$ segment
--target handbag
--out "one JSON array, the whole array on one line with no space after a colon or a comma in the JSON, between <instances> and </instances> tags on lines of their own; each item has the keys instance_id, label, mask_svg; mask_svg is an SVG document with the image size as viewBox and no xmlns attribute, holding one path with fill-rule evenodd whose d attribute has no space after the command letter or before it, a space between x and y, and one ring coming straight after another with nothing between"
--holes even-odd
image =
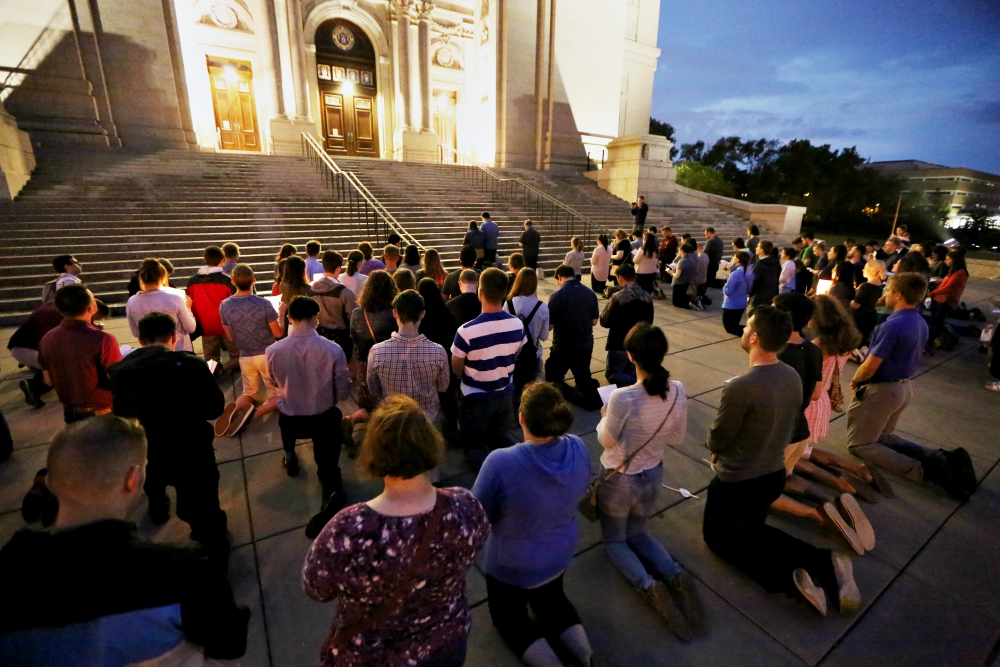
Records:
<instances>
[{"instance_id":1,"label":"handbag","mask_svg":"<svg viewBox=\"0 0 1000 667\"><path fill-rule=\"evenodd\" d=\"M627 470L634 459L656 436L665 424L675 406L679 395L679 391L675 396L673 403L661 423L647 441L625 459L621 466L609 472L605 469L605 474L592 481L583 497L578 503L578 508L581 514L591 522L595 522L599 519L598 506L598 490L611 476L617 473L622 474Z\"/></svg>"},{"instance_id":2,"label":"handbag","mask_svg":"<svg viewBox=\"0 0 1000 667\"><path fill-rule=\"evenodd\" d=\"M397 611L409 592L412 583L420 571L424 569L429 558L431 544L439 532L440 526L445 513L447 503L442 499L442 495L438 490L435 504L414 556L405 570L396 579L396 584L391 594L386 597L377 608L368 615L352 625L338 627L327 641L323 653L325 654L330 647L343 644L377 626L390 614Z\"/></svg>"},{"instance_id":3,"label":"handbag","mask_svg":"<svg viewBox=\"0 0 1000 667\"><path fill-rule=\"evenodd\" d=\"M839 358L834 358L835 364L831 384L828 390L830 401L831 410L838 413L843 413L843 406L844 400L841 382L841 376Z\"/></svg>"}]
</instances>

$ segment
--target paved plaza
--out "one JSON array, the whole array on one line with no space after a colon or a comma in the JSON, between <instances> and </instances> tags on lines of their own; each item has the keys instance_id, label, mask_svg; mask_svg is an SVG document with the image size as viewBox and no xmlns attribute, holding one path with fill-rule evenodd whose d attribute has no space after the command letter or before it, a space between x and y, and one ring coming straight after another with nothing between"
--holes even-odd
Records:
<instances>
[{"instance_id":1,"label":"paved plaza","mask_svg":"<svg viewBox=\"0 0 1000 667\"><path fill-rule=\"evenodd\" d=\"M997 665L1000 618L1000 395L982 389L990 377L973 338L963 338L957 350L923 359L914 398L898 428L906 438L935 447L966 447L982 484L969 501L960 505L939 489L892 478L897 498L862 504L876 531L877 547L852 563L865 605L855 616L822 618L805 603L765 591L709 551L701 537L704 491L712 477L704 444L725 381L748 370L747 356L722 328L718 290L709 291L716 303L704 312L682 311L656 301L655 321L667 334L671 351L664 364L691 396L687 437L682 445L666 450L664 484L702 496L688 499L662 488L658 516L650 522L651 531L697 580L706 609L708 633L686 644L680 643L616 570L601 547L599 528L581 518L578 550L565 578L567 594L577 607L593 643L596 665L625 667L655 665ZM248 649L242 664L250 667L315 665L336 607L313 602L303 594L299 575L309 543L302 529L319 506L320 489L308 441L299 444L302 473L290 479L283 468L276 413L255 421L240 437L216 439L222 505L228 514L233 548L229 573L238 600L252 609ZM44 466L49 441L62 425L62 409L53 392L42 410L26 407L16 382L25 376L4 348L0 364L0 406L12 429L16 450L0 467L0 539L4 544L23 524L18 507L36 471ZM497 667L521 665L500 639L489 619L484 576L474 568L468 574L467 596L473 609L467 666ZM381 482L362 478L346 454L341 459L349 502L365 501L380 492ZM846 544L803 522L773 517L772 523L818 546L846 548ZM158 541L186 540L187 526L174 517L161 528L150 524L143 505L134 516L142 531ZM597 471L600 448L594 431L600 415L575 409L577 417L572 430L587 442ZM1000 293L1000 281L970 280L963 300L988 312L988 298ZM450 451L442 476L448 484L470 487L474 480L459 451ZM829 435L820 445L846 456L846 417L834 413ZM605 329L598 327L592 370L603 385ZM136 345L122 317L107 326L120 342ZM224 388L230 400L239 390L239 374L226 378ZM842 378L845 394L856 365L850 362ZM555 283L545 280L540 291L551 294ZM0 331L4 343L12 332Z\"/></svg>"}]
</instances>

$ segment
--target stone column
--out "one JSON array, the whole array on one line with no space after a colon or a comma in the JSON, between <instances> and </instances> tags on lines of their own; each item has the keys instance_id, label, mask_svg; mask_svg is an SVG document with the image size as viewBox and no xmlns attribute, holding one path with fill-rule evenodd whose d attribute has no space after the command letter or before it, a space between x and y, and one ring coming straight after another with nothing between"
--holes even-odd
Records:
<instances>
[{"instance_id":1,"label":"stone column","mask_svg":"<svg viewBox=\"0 0 1000 667\"><path fill-rule=\"evenodd\" d=\"M399 78L400 91L403 107L403 130L409 129L416 126L413 120L411 85L411 73L409 35L410 31L410 10L413 6L413 0L397 0L398 38Z\"/></svg>"},{"instance_id":2,"label":"stone column","mask_svg":"<svg viewBox=\"0 0 1000 667\"><path fill-rule=\"evenodd\" d=\"M268 80L267 93L271 106L271 118L287 118L284 106L284 98L282 92L282 78L278 40L278 34L274 2L270 0L258 0L255 16L259 17L257 24L256 31L259 37L261 59L264 73Z\"/></svg>"},{"instance_id":3,"label":"stone column","mask_svg":"<svg viewBox=\"0 0 1000 667\"><path fill-rule=\"evenodd\" d=\"M426 133L433 132L432 97L430 74L430 34L431 14L434 8L433 3L424 1L420 3L419 12L418 37L419 41L419 71L422 121L420 127L422 132Z\"/></svg>"},{"instance_id":4,"label":"stone column","mask_svg":"<svg viewBox=\"0 0 1000 667\"><path fill-rule=\"evenodd\" d=\"M289 43L291 52L291 65L295 87L296 116L300 119L311 121L308 90L305 48L303 34L303 25L301 5L301 0L286 0L286 7Z\"/></svg>"}]
</instances>

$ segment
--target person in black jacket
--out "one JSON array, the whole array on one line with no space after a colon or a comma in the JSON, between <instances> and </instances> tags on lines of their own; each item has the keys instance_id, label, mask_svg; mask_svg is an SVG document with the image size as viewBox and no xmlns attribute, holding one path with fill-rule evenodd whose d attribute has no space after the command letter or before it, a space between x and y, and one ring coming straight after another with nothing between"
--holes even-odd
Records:
<instances>
[{"instance_id":1,"label":"person in black jacket","mask_svg":"<svg viewBox=\"0 0 1000 667\"><path fill-rule=\"evenodd\" d=\"M713 227L706 227L705 232L706 242L704 248L704 252L709 258L706 287L721 287L720 281L716 278L720 263L723 257L724 251L724 245L722 239L717 236Z\"/></svg>"},{"instance_id":2,"label":"person in black jacket","mask_svg":"<svg viewBox=\"0 0 1000 667\"><path fill-rule=\"evenodd\" d=\"M639 322L653 323L654 311L652 296L635 282L636 271L632 265L624 265L619 270L616 281L623 288L616 292L607 303L601 313L599 320L602 327L609 329L606 345L607 357L607 366L605 375L608 381L621 387L635 384L637 380L635 366L629 358L624 346L625 339L631 329Z\"/></svg>"},{"instance_id":3,"label":"person in black jacket","mask_svg":"<svg viewBox=\"0 0 1000 667\"><path fill-rule=\"evenodd\" d=\"M144 430L137 421L106 414L68 425L55 438L48 452L48 483L60 502L54 531L20 530L0 552L0 568L8 574L0 614L0 659L5 665L106 665L147 663L165 657L170 664L201 664L201 657L224 660L240 658L245 652L249 609L236 605L224 568L201 548L151 543L137 534L135 525L127 520L141 499L147 452Z\"/></svg>"},{"instance_id":4,"label":"person in black jacket","mask_svg":"<svg viewBox=\"0 0 1000 667\"><path fill-rule=\"evenodd\" d=\"M750 299L749 307L756 307L766 305L770 305L773 299L779 292L779 281L781 270L781 264L772 242L764 240L759 242L757 249L758 260L753 266L754 281L749 293Z\"/></svg>"},{"instance_id":5,"label":"person in black jacket","mask_svg":"<svg viewBox=\"0 0 1000 667\"><path fill-rule=\"evenodd\" d=\"M176 326L170 316L160 313L150 313L139 321L139 340L142 346L109 368L113 399L113 412L118 416L137 418L146 430L148 445L148 465L144 489L149 499L150 519L158 525L169 520L170 502L165 491L166 486L173 485L177 493L177 516L190 525L192 538L219 552L220 557L228 555L227 518L219 503L218 491L219 475L213 447L214 433L210 421L221 415L225 406L225 398L204 361L191 353L174 351L176 340Z\"/></svg>"},{"instance_id":6,"label":"person in black jacket","mask_svg":"<svg viewBox=\"0 0 1000 667\"><path fill-rule=\"evenodd\" d=\"M640 237L645 231L646 220L649 208L645 202L644 197L640 195L635 202L631 203L631 213L634 219L634 233Z\"/></svg>"}]
</instances>

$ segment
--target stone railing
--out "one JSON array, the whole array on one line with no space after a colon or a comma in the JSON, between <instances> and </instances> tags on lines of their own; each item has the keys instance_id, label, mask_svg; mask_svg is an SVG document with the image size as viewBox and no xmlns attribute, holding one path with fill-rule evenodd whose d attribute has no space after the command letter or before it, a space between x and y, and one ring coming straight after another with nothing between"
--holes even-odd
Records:
<instances>
[{"instance_id":1,"label":"stone railing","mask_svg":"<svg viewBox=\"0 0 1000 667\"><path fill-rule=\"evenodd\" d=\"M801 229L802 219L807 207L776 204L759 204L699 191L674 183L672 189L672 204L680 206L701 206L717 208L737 215L746 220L748 224L756 224L764 231L779 235L798 235Z\"/></svg>"}]
</instances>

